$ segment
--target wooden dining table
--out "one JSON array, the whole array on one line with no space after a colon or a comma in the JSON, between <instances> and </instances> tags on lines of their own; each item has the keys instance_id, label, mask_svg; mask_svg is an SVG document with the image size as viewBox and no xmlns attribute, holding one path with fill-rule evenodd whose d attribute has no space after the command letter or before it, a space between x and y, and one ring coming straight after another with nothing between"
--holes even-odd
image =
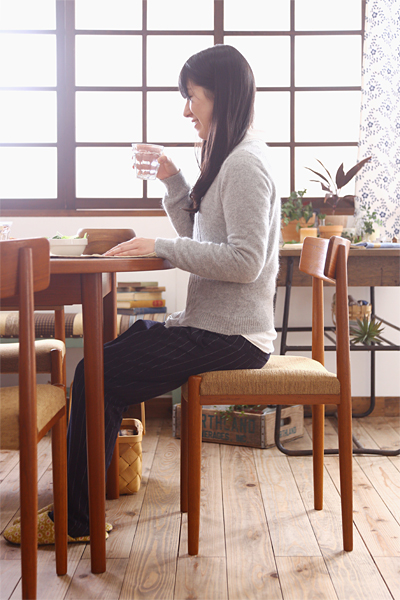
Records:
<instances>
[{"instance_id":1,"label":"wooden dining table","mask_svg":"<svg viewBox=\"0 0 400 600\"><path fill-rule=\"evenodd\" d=\"M116 272L139 272L161 270L173 268L167 260L150 257L131 257L117 258L83 256L74 258L52 257L50 261L51 274L49 288L35 295L35 307L41 308L81 304L83 316L83 348L85 363L85 389L87 424L87 450L90 523L91 572L102 573L106 571L105 521L105 498L106 494L105 473L104 395L103 342L113 340L117 335L116 286Z\"/></svg>"}]
</instances>

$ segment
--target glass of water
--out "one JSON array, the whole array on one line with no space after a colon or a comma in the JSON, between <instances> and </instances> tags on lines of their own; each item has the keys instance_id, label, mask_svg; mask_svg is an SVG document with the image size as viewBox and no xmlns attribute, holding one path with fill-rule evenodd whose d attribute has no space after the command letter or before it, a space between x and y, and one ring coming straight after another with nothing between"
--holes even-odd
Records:
<instances>
[{"instance_id":1,"label":"glass of water","mask_svg":"<svg viewBox=\"0 0 400 600\"><path fill-rule=\"evenodd\" d=\"M132 152L133 164L135 169L136 177L145 180L152 180L156 179L159 166L158 158L162 155L164 148L163 146L159 145L140 143L141 144L135 143L132 146Z\"/></svg>"},{"instance_id":2,"label":"glass of water","mask_svg":"<svg viewBox=\"0 0 400 600\"><path fill-rule=\"evenodd\" d=\"M0 240L8 240L10 234L12 222L10 221L1 221L0 224Z\"/></svg>"}]
</instances>

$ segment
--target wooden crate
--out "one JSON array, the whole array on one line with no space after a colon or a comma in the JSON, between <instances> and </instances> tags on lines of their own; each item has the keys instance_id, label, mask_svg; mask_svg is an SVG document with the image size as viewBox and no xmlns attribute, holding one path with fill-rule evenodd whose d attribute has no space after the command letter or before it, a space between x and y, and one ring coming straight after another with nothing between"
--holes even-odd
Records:
<instances>
[{"instance_id":1,"label":"wooden crate","mask_svg":"<svg viewBox=\"0 0 400 600\"><path fill-rule=\"evenodd\" d=\"M235 412L228 416L221 410L211 407L202 407L202 441L260 448L266 448L274 446L275 410L267 407L263 411L255 412ZM280 438L282 442L299 438L303 435L304 427L304 411L302 405L283 407L280 430ZM180 438L181 404L176 404L173 408L173 437Z\"/></svg>"}]
</instances>

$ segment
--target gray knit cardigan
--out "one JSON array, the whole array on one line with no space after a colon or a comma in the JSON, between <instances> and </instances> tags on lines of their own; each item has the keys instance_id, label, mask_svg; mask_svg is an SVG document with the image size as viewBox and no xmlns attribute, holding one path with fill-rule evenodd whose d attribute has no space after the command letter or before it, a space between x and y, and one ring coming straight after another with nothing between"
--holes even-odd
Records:
<instances>
[{"instance_id":1,"label":"gray knit cardigan","mask_svg":"<svg viewBox=\"0 0 400 600\"><path fill-rule=\"evenodd\" d=\"M247 334L270 331L274 326L273 303L278 267L280 220L280 202L269 170L266 144L260 140L247 137L227 157L213 183L202 200L199 212L195 214L194 221L189 212L182 210L190 205L189 195L190 189L181 172L164 180L166 188L163 205L178 235L175 239L156 238L155 249L157 256L168 259L174 266L191 273L189 281L186 306L182 312L173 313L166 322L167 326L190 326L224 334Z\"/></svg>"}]
</instances>

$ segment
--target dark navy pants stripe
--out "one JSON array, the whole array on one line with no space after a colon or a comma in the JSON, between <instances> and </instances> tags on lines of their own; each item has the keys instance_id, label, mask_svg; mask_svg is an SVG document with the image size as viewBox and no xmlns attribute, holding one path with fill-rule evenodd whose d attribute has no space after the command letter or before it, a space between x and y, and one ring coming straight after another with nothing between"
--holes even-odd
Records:
<instances>
[{"instance_id":1,"label":"dark navy pants stripe","mask_svg":"<svg viewBox=\"0 0 400 600\"><path fill-rule=\"evenodd\" d=\"M109 467L123 414L128 406L142 402L180 387L192 375L207 371L263 367L270 357L241 336L224 335L189 327L165 327L163 323L140 320L116 339L104 345L105 433L106 454L105 469ZM68 510L69 516L68 533L73 537L89 534L87 465L86 454L86 423L84 373L84 359L77 366L74 379L72 405L68 433Z\"/></svg>"}]
</instances>

